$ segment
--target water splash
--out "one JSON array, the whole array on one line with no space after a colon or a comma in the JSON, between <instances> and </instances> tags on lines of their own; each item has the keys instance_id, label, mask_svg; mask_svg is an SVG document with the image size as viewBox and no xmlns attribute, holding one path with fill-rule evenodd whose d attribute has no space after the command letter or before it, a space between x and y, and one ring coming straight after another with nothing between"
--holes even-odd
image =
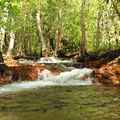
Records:
<instances>
[{"instance_id":1,"label":"water splash","mask_svg":"<svg viewBox=\"0 0 120 120\"><path fill-rule=\"evenodd\" d=\"M53 57L43 57L41 58L36 62L41 63L68 63L73 61L71 60L61 60L57 58Z\"/></svg>"},{"instance_id":2,"label":"water splash","mask_svg":"<svg viewBox=\"0 0 120 120\"><path fill-rule=\"evenodd\" d=\"M74 61L70 60L63 60L53 57L42 57L40 58L36 61L34 61L36 63L70 63ZM28 60L23 58L18 60L20 63L33 63L33 62L32 60Z\"/></svg>"},{"instance_id":3,"label":"water splash","mask_svg":"<svg viewBox=\"0 0 120 120\"><path fill-rule=\"evenodd\" d=\"M85 68L83 69L75 69L71 71L63 72L59 75L57 76L53 76L48 78L44 78L44 81L49 81L56 85L88 85L92 84L92 78L90 78L90 73L91 75L92 71L93 70Z\"/></svg>"},{"instance_id":4,"label":"water splash","mask_svg":"<svg viewBox=\"0 0 120 120\"><path fill-rule=\"evenodd\" d=\"M17 60L19 61L17 62L24 63L33 63L33 61L31 60L29 60L22 58Z\"/></svg>"},{"instance_id":5,"label":"water splash","mask_svg":"<svg viewBox=\"0 0 120 120\"><path fill-rule=\"evenodd\" d=\"M70 85L74 86L83 85L91 85L92 83L92 77L91 79L90 75L92 72L92 70L87 68L83 68L85 69L75 69L70 71L64 72L63 72L59 75L55 76L49 71L43 71L42 73L43 77L42 78L40 77L35 81L28 81L24 82L26 81L19 83L14 83L7 85L1 86L0 89L0 94L4 93L13 92L19 91L27 89L35 88L39 87L52 86L66 86Z\"/></svg>"}]
</instances>

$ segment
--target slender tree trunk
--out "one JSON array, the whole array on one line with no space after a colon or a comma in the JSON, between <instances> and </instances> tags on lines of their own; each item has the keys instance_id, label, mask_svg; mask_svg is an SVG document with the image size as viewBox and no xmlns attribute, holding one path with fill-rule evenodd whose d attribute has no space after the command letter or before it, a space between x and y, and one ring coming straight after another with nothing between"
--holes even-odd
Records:
<instances>
[{"instance_id":1,"label":"slender tree trunk","mask_svg":"<svg viewBox=\"0 0 120 120\"><path fill-rule=\"evenodd\" d=\"M0 33L0 51L3 52L4 41L5 37L5 30L2 26L1 28Z\"/></svg>"},{"instance_id":2,"label":"slender tree trunk","mask_svg":"<svg viewBox=\"0 0 120 120\"><path fill-rule=\"evenodd\" d=\"M7 3L5 4L2 18L2 22L3 24L0 29L0 50L3 54L3 49L5 36L6 31L5 30L6 26L4 25L7 23L9 12L9 7L10 3L5 2Z\"/></svg>"},{"instance_id":3,"label":"slender tree trunk","mask_svg":"<svg viewBox=\"0 0 120 120\"><path fill-rule=\"evenodd\" d=\"M86 28L85 21L85 1L87 0L82 0L82 7L81 5L82 9L82 45L81 54L84 55L86 54L86 30L85 26Z\"/></svg>"},{"instance_id":4,"label":"slender tree trunk","mask_svg":"<svg viewBox=\"0 0 120 120\"><path fill-rule=\"evenodd\" d=\"M58 52L61 51L62 47L62 43L61 40L62 36L62 32L60 31L62 31L61 18L61 11L62 10L58 9L58 22L57 31L57 35L56 48L55 52L56 50L56 56Z\"/></svg>"},{"instance_id":5,"label":"slender tree trunk","mask_svg":"<svg viewBox=\"0 0 120 120\"><path fill-rule=\"evenodd\" d=\"M100 46L100 42L101 30L101 22L100 24L101 20L101 12L100 10L98 14L97 27L96 40L95 45L96 43L96 49L99 50Z\"/></svg>"},{"instance_id":6,"label":"slender tree trunk","mask_svg":"<svg viewBox=\"0 0 120 120\"><path fill-rule=\"evenodd\" d=\"M47 34L48 32L47 37L48 38L46 38L48 42L47 46L49 50L48 50L50 54L48 55L54 55L55 49L54 41L53 36L54 31L53 33L52 31L49 27Z\"/></svg>"},{"instance_id":7,"label":"slender tree trunk","mask_svg":"<svg viewBox=\"0 0 120 120\"><path fill-rule=\"evenodd\" d=\"M107 9L106 14L106 38L108 41L109 47L108 45L109 50L111 46L110 41L111 37L110 39L110 26L111 28L110 24L111 20L110 22L110 12L111 4L111 0L107 0L106 3L106 11Z\"/></svg>"},{"instance_id":8,"label":"slender tree trunk","mask_svg":"<svg viewBox=\"0 0 120 120\"><path fill-rule=\"evenodd\" d=\"M51 52L55 51L55 48L52 36L49 36L49 51Z\"/></svg>"},{"instance_id":9,"label":"slender tree trunk","mask_svg":"<svg viewBox=\"0 0 120 120\"><path fill-rule=\"evenodd\" d=\"M14 45L15 39L15 35L12 29L13 25L14 25L14 21L12 17L11 19L11 28L10 37L10 41L7 53L7 58L8 56L11 60L12 58L12 52Z\"/></svg>"},{"instance_id":10,"label":"slender tree trunk","mask_svg":"<svg viewBox=\"0 0 120 120\"><path fill-rule=\"evenodd\" d=\"M10 36L10 41L8 50L7 55L8 56L12 56L12 52L14 45L15 40L13 39L15 39L15 35L13 31L11 29Z\"/></svg>"},{"instance_id":11,"label":"slender tree trunk","mask_svg":"<svg viewBox=\"0 0 120 120\"><path fill-rule=\"evenodd\" d=\"M0 76L3 76L5 72L5 66L2 54L1 50L0 53Z\"/></svg>"},{"instance_id":12,"label":"slender tree trunk","mask_svg":"<svg viewBox=\"0 0 120 120\"><path fill-rule=\"evenodd\" d=\"M47 51L47 47L44 39L41 25L40 12L40 11L39 9L36 15L37 25L39 33L39 37L41 42L42 48L42 55L45 55Z\"/></svg>"}]
</instances>

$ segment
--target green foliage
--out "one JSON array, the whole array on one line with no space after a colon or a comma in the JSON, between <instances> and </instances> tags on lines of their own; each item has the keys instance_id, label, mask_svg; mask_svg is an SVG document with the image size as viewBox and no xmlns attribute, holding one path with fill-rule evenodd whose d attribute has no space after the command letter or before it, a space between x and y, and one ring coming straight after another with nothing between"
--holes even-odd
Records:
<instances>
[{"instance_id":1,"label":"green foliage","mask_svg":"<svg viewBox=\"0 0 120 120\"><path fill-rule=\"evenodd\" d=\"M23 52L28 53L35 53L39 54L41 49L41 45L40 41L38 37L38 32L36 22L36 16L37 10L41 10L41 17L43 34L46 41L50 39L51 37L54 41L54 44L56 44L57 36L56 29L57 31L57 25L59 24L57 19L58 15L58 9L62 10L61 11L61 20L59 21L62 26L62 37L63 49L66 53L80 51L81 49L82 34L81 31L81 0L27 0L0 0L0 26L4 24L6 28L7 34L9 33L11 29L15 32L15 45L14 50L16 53L16 49L22 49ZM99 50L103 50L108 49L108 44L105 44L110 42L111 49L113 49L117 47L115 46L119 47L119 42L117 42L119 38L118 35L119 27L119 18L112 4L111 5L110 21L111 27L109 31L110 39L110 41L108 41L106 26L105 19L106 19L105 15L107 10L106 7L106 3L101 0L87 0L85 9L86 23L87 45L87 50L89 51L93 51L98 49L96 45L97 41L96 37L98 28L98 13L100 12L102 17L100 23L101 23L100 30L99 35L100 33L100 43ZM4 8L6 3L10 4L9 5L9 13L7 23L3 24L2 17L3 19ZM14 23L12 26L11 23L11 18L14 19ZM8 34L7 41L9 41L9 36Z\"/></svg>"}]
</instances>

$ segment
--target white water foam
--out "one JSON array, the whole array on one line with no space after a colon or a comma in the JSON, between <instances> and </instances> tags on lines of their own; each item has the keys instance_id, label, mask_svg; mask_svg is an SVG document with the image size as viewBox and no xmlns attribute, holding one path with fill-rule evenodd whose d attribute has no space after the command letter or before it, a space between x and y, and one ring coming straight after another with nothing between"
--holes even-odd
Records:
<instances>
[{"instance_id":1,"label":"white water foam","mask_svg":"<svg viewBox=\"0 0 120 120\"><path fill-rule=\"evenodd\" d=\"M33 61L32 60L28 60L23 58L19 59L18 58L19 63L33 63Z\"/></svg>"},{"instance_id":2,"label":"white water foam","mask_svg":"<svg viewBox=\"0 0 120 120\"><path fill-rule=\"evenodd\" d=\"M53 57L43 57L41 58L36 62L41 63L69 63L73 61L71 60L61 60L57 58Z\"/></svg>"},{"instance_id":3,"label":"white water foam","mask_svg":"<svg viewBox=\"0 0 120 120\"><path fill-rule=\"evenodd\" d=\"M75 69L71 71L67 72L63 72L59 75L55 76L48 71L44 71L43 74L44 78L41 79L41 77L39 78L35 81L28 81L24 82L26 81L19 83L14 83L7 85L1 86L0 89L0 94L4 93L13 92L19 91L27 89L35 88L39 87L52 86L65 86L72 85L70 86L86 85L91 85L92 83L92 77L91 79L90 75L92 72L92 70L87 68L83 68L85 69Z\"/></svg>"},{"instance_id":4,"label":"white water foam","mask_svg":"<svg viewBox=\"0 0 120 120\"><path fill-rule=\"evenodd\" d=\"M34 61L34 62L39 63L71 63L73 61L71 60L63 60L53 57L42 57L40 58L38 59L40 60ZM33 63L33 62L32 60L28 60L23 58L18 60L20 63Z\"/></svg>"}]
</instances>

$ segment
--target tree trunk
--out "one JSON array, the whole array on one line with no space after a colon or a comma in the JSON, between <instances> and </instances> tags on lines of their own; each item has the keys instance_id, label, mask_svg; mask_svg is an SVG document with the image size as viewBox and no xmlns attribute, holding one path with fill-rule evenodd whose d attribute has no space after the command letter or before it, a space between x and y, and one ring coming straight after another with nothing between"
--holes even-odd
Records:
<instances>
[{"instance_id":1,"label":"tree trunk","mask_svg":"<svg viewBox=\"0 0 120 120\"><path fill-rule=\"evenodd\" d=\"M3 76L5 72L5 66L2 54L1 50L0 53L0 76Z\"/></svg>"},{"instance_id":2,"label":"tree trunk","mask_svg":"<svg viewBox=\"0 0 120 120\"><path fill-rule=\"evenodd\" d=\"M86 30L85 26L86 28L85 21L85 1L87 0L82 0L82 7L81 5L82 9L82 45L81 54L84 55L86 54Z\"/></svg>"},{"instance_id":3,"label":"tree trunk","mask_svg":"<svg viewBox=\"0 0 120 120\"><path fill-rule=\"evenodd\" d=\"M6 26L5 25L7 22L9 13L9 9L10 3L8 2L9 3L5 2L7 3L5 4L2 18L2 25L0 29L0 50L3 54L3 48L4 44L5 34L6 30L5 32Z\"/></svg>"},{"instance_id":4,"label":"tree trunk","mask_svg":"<svg viewBox=\"0 0 120 120\"><path fill-rule=\"evenodd\" d=\"M7 56L12 56L12 51L14 46L14 42L15 36L13 31L11 29L10 36L10 42L7 54Z\"/></svg>"},{"instance_id":5,"label":"tree trunk","mask_svg":"<svg viewBox=\"0 0 120 120\"><path fill-rule=\"evenodd\" d=\"M61 51L62 47L62 43L61 40L62 36L61 32L62 34L61 30L62 31L61 18L61 11L62 10L58 9L58 22L57 31L57 35L56 48L55 53L57 57L58 52Z\"/></svg>"},{"instance_id":6,"label":"tree trunk","mask_svg":"<svg viewBox=\"0 0 120 120\"><path fill-rule=\"evenodd\" d=\"M111 0L107 0L106 3L106 10L107 8L106 15L106 30L107 34L106 32L106 38L108 41L108 46L109 44L108 48L110 49L111 46L110 41L110 26L111 28L110 24L111 20L110 22L110 12L111 4Z\"/></svg>"},{"instance_id":7,"label":"tree trunk","mask_svg":"<svg viewBox=\"0 0 120 120\"><path fill-rule=\"evenodd\" d=\"M100 42L101 30L101 24L100 26L101 18L101 11L99 11L98 15L97 26L96 39L95 46L98 51L100 47Z\"/></svg>"},{"instance_id":8,"label":"tree trunk","mask_svg":"<svg viewBox=\"0 0 120 120\"><path fill-rule=\"evenodd\" d=\"M42 55L44 56L45 55L46 56L47 51L47 47L43 36L41 24L40 14L40 10L39 9L36 15L37 25L39 33L39 37L41 42L42 48Z\"/></svg>"},{"instance_id":9,"label":"tree trunk","mask_svg":"<svg viewBox=\"0 0 120 120\"><path fill-rule=\"evenodd\" d=\"M1 28L0 35L0 51L3 52L4 41L5 37L5 30L2 26Z\"/></svg>"},{"instance_id":10,"label":"tree trunk","mask_svg":"<svg viewBox=\"0 0 120 120\"><path fill-rule=\"evenodd\" d=\"M53 33L55 32L51 32L53 31L49 28L48 27L48 32L46 33L48 33L46 38L47 42L47 46L49 54L50 55L54 55L55 49L54 40Z\"/></svg>"}]
</instances>

